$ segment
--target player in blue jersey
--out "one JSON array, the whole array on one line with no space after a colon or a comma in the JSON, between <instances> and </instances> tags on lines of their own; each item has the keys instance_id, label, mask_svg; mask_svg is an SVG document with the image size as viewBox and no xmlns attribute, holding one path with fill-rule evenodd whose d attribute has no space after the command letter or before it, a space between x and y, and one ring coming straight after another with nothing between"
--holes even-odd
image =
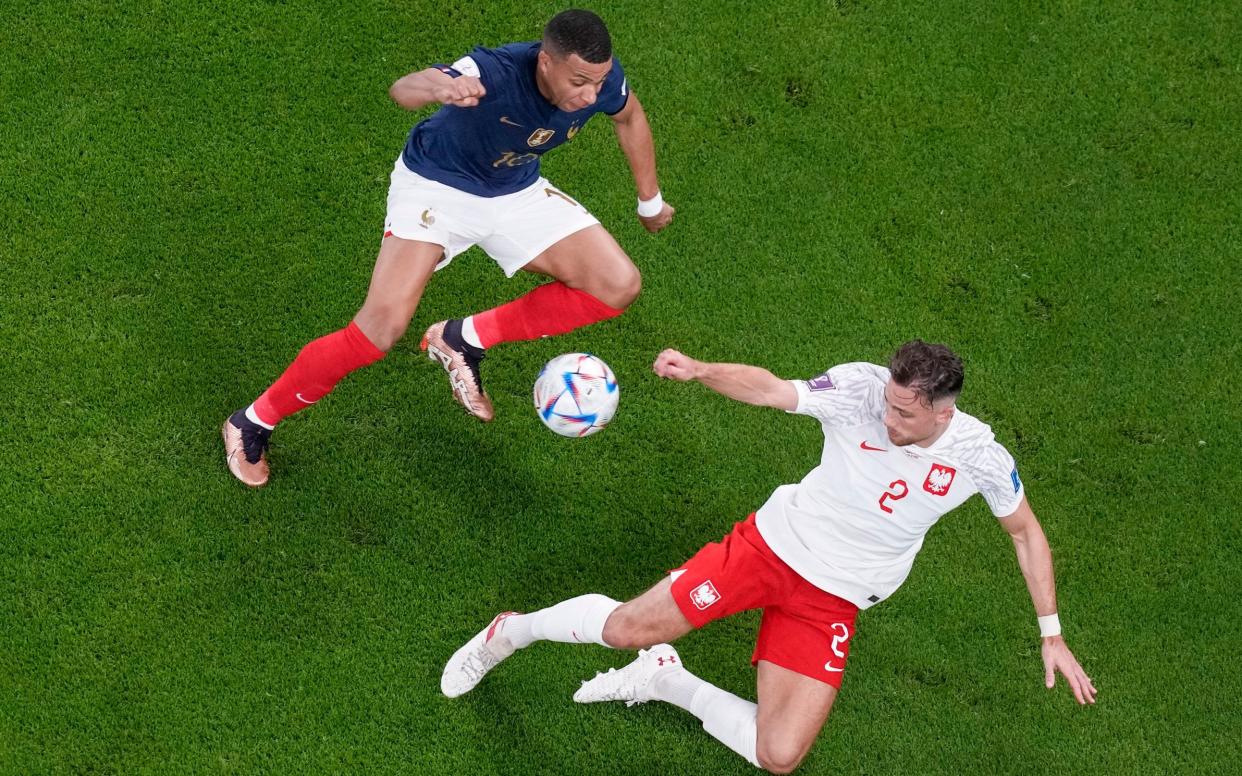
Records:
<instances>
[{"instance_id":1,"label":"player in blue jersey","mask_svg":"<svg viewBox=\"0 0 1242 776\"><path fill-rule=\"evenodd\" d=\"M400 106L414 111L435 102L443 107L413 128L391 175L384 235L366 299L349 326L308 343L277 381L252 404L234 413L222 426L228 468L241 482L257 488L269 480L267 449L272 430L281 419L320 400L348 373L379 360L405 332L431 274L473 245L480 245L510 277L521 269L553 278L511 302L475 315L434 323L423 336L423 349L447 371L455 399L480 420L489 421L495 415L478 370L486 349L498 343L554 335L620 315L639 295L640 272L613 238L581 204L540 176L539 159L549 150L572 140L594 113L609 115L637 186L639 220L653 233L669 225L675 211L660 197L652 136L643 108L630 89L602 19L589 11L569 10L550 20L540 41L477 49L449 65L439 65L405 75L393 84L389 94Z\"/></svg>"}]
</instances>

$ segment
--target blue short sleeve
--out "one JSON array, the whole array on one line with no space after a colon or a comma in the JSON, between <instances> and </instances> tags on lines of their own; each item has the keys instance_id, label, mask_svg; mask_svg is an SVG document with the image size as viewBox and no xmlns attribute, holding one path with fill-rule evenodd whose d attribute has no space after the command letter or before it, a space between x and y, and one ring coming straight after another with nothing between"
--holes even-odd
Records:
<instances>
[{"instance_id":1,"label":"blue short sleeve","mask_svg":"<svg viewBox=\"0 0 1242 776\"><path fill-rule=\"evenodd\" d=\"M596 104L600 111L610 115L614 115L624 109L628 102L629 94L629 88L625 74L619 59L614 57L611 71L605 81Z\"/></svg>"}]
</instances>

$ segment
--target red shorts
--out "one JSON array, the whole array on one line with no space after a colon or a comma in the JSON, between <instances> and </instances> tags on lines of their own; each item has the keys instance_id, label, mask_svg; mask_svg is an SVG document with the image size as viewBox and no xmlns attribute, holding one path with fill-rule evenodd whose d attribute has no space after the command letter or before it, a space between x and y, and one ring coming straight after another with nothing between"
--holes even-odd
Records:
<instances>
[{"instance_id":1,"label":"red shorts","mask_svg":"<svg viewBox=\"0 0 1242 776\"><path fill-rule=\"evenodd\" d=\"M671 591L677 606L695 628L744 610L760 608L764 611L752 663L765 660L839 689L858 610L855 604L819 589L800 576L774 554L758 532L753 513L718 543L708 544L676 571Z\"/></svg>"}]
</instances>

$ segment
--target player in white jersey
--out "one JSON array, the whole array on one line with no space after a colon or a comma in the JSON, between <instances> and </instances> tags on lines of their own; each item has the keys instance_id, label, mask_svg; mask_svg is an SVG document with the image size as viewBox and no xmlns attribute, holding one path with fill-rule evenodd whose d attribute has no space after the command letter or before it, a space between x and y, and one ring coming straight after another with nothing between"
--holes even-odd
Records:
<instances>
[{"instance_id":1,"label":"player in white jersey","mask_svg":"<svg viewBox=\"0 0 1242 776\"><path fill-rule=\"evenodd\" d=\"M470 690L502 659L538 640L596 644L621 649L640 648L638 659L624 668L596 676L575 693L575 701L671 702L700 718L706 731L754 764L779 774L794 770L809 751L839 691L857 613L890 596L906 578L927 531L942 516L979 492L1011 537L1039 621L1046 686L1061 672L1079 703L1095 703L1096 690L1059 633L1051 551L1027 499L1013 459L985 424L954 406L963 382L962 362L949 348L916 340L900 346L887 368L867 363L841 364L808 381L785 381L755 366L699 362L671 349L660 354L653 367L660 376L679 381L696 380L729 398L817 418L826 437L821 463L798 484L779 486L766 503L720 542L710 544L640 597L623 604L600 594L585 595L530 614L503 613L452 656L442 673L442 692L453 698ZM757 666L757 705L704 682L686 670L669 642L713 620L756 607L764 610L753 661Z\"/></svg>"}]
</instances>

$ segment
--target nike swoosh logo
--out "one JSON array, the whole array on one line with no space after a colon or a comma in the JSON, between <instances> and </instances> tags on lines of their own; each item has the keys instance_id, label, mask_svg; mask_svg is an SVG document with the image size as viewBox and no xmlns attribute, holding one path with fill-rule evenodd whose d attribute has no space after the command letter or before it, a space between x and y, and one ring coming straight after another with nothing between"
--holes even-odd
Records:
<instances>
[{"instance_id":1,"label":"nike swoosh logo","mask_svg":"<svg viewBox=\"0 0 1242 776\"><path fill-rule=\"evenodd\" d=\"M511 120L506 116L501 116L499 120L500 123L520 128L524 128L523 125L517 123Z\"/></svg>"},{"instance_id":2,"label":"nike swoosh logo","mask_svg":"<svg viewBox=\"0 0 1242 776\"><path fill-rule=\"evenodd\" d=\"M865 440L861 442L860 446L861 450L882 452L887 452L887 449L870 446L868 444Z\"/></svg>"},{"instance_id":3,"label":"nike swoosh logo","mask_svg":"<svg viewBox=\"0 0 1242 776\"><path fill-rule=\"evenodd\" d=\"M300 401L308 405L316 403L317 400L308 400L304 398L300 392L296 392L295 397Z\"/></svg>"},{"instance_id":4,"label":"nike swoosh logo","mask_svg":"<svg viewBox=\"0 0 1242 776\"><path fill-rule=\"evenodd\" d=\"M843 672L844 668L837 668L832 666L831 663L825 663L824 669L829 672Z\"/></svg>"}]
</instances>

